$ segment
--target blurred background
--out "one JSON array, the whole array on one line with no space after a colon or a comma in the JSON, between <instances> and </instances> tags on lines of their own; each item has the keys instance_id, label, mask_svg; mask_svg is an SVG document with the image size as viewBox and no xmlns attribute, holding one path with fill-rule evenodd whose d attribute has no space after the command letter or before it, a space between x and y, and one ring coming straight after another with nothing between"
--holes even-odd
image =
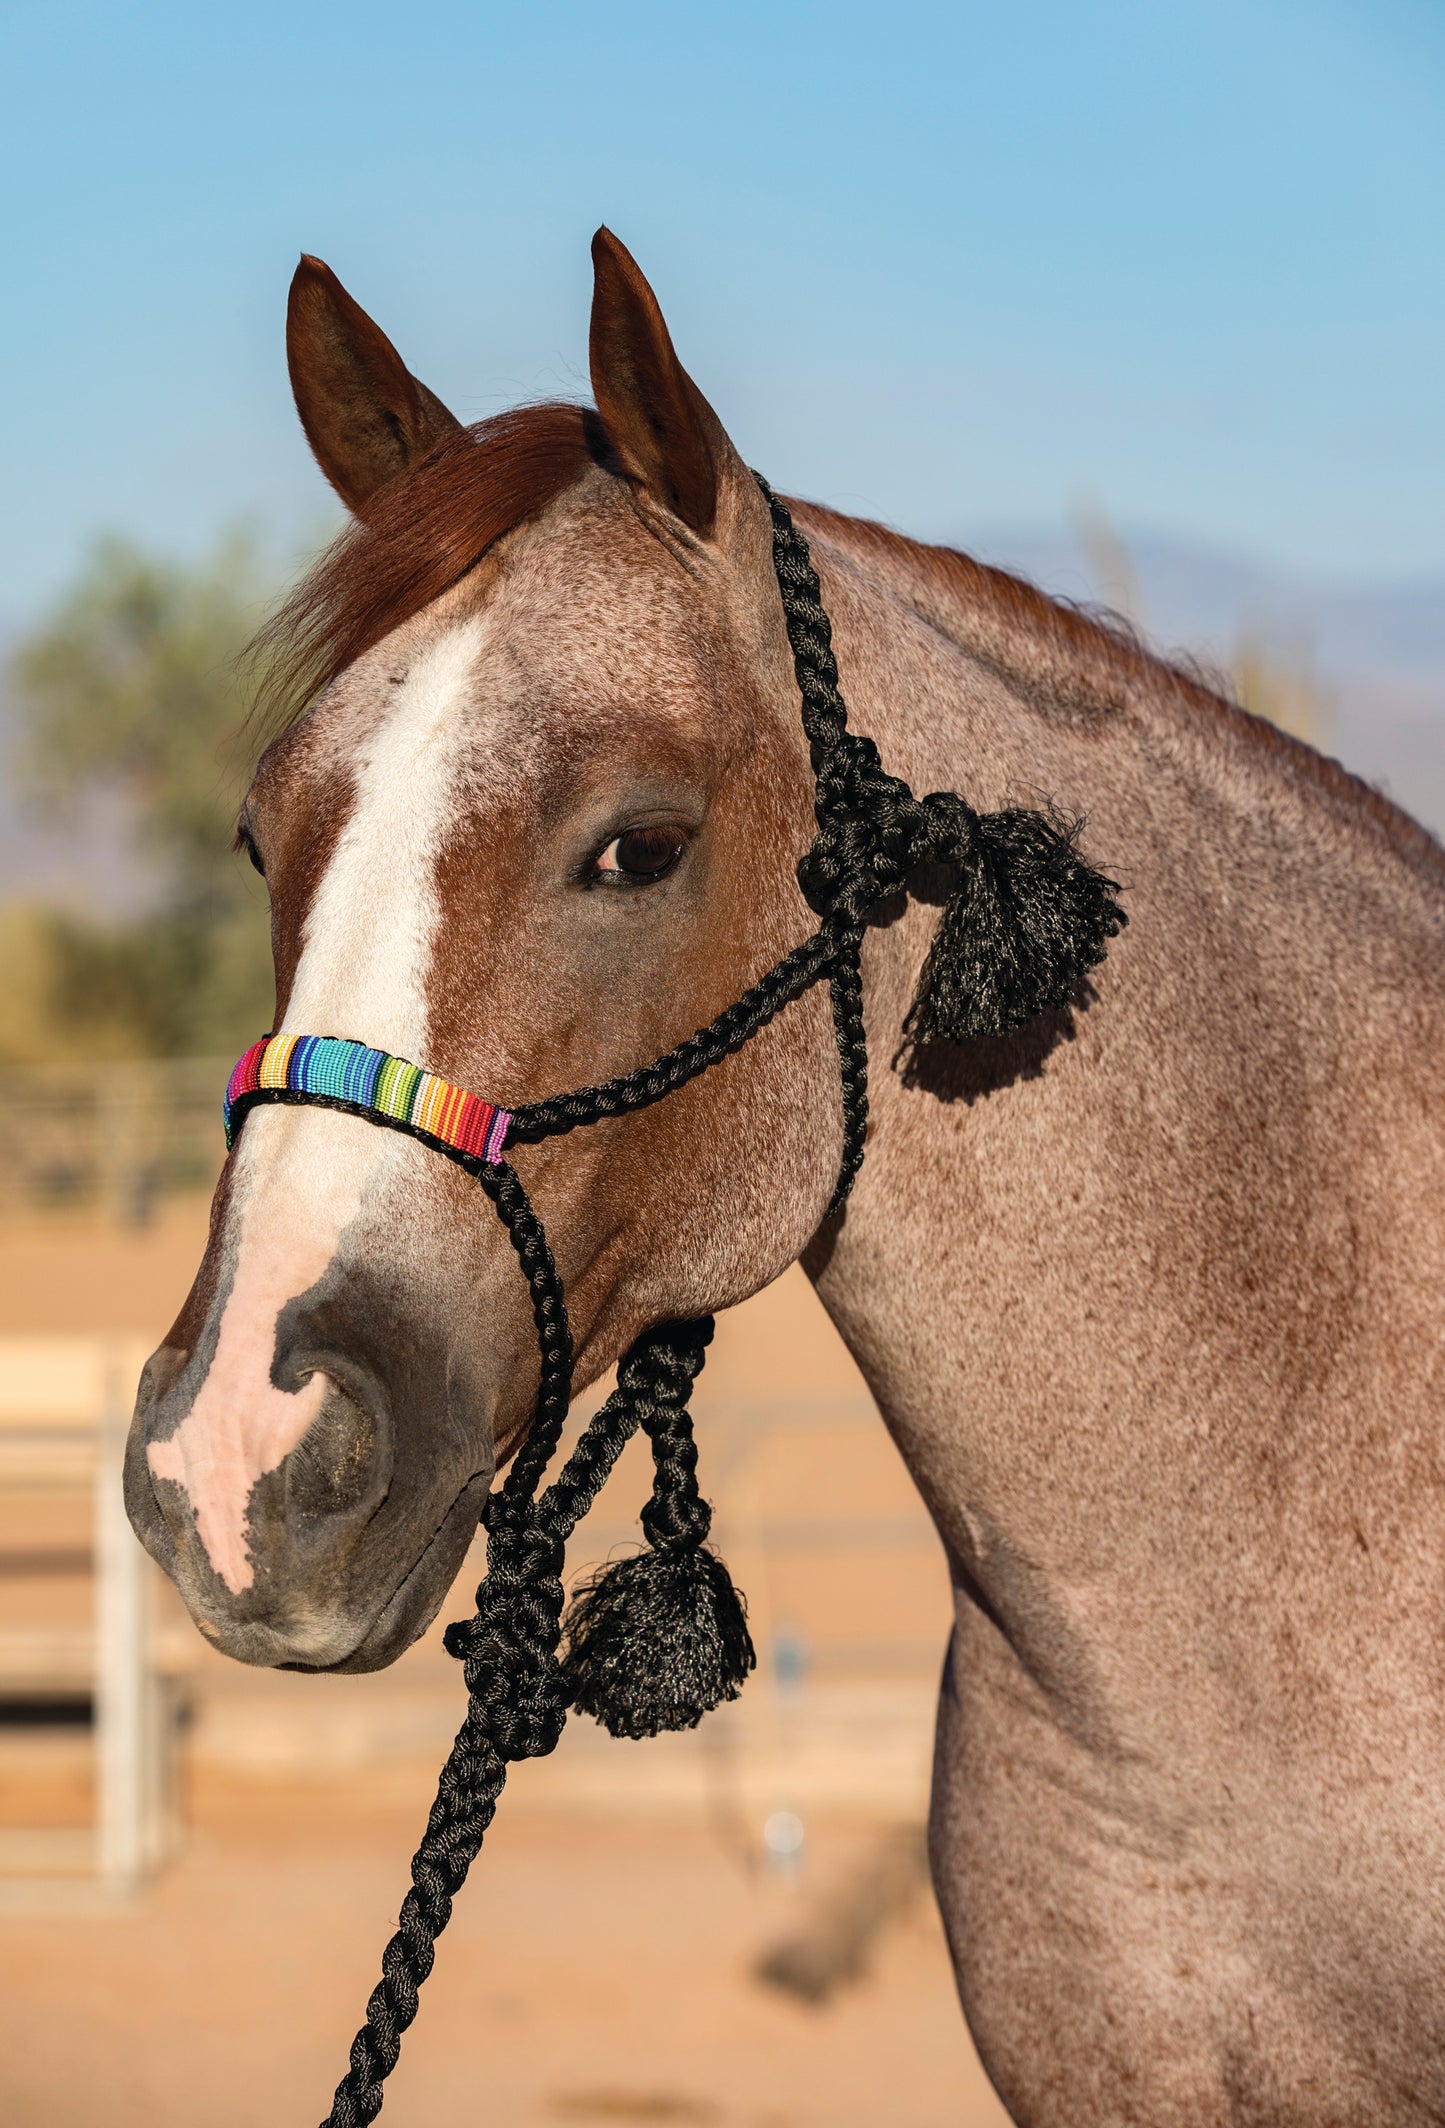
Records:
<instances>
[{"instance_id":1,"label":"blurred background","mask_svg":"<svg viewBox=\"0 0 1445 2128\"><path fill-rule=\"evenodd\" d=\"M246 645L273 599L338 522L291 412L281 343L286 286L299 249L320 252L462 419L533 396L584 396L590 231L608 221L653 279L682 355L746 457L781 487L1020 568L1058 595L1119 610L1159 645L1204 659L1246 705L1337 755L1437 830L1445 827L1445 309L1436 259L1445 169L1445 20L1434 0L954 5L434 6L410 16L363 1L206 10L162 3L0 9L6 414L0 565L0 2114L19 2128L318 2118L371 1984L462 1689L434 1634L381 1678L321 1679L247 1672L210 1655L127 1536L114 1466L139 1364L178 1308L202 1249L225 1070L271 1017L264 891L229 842L250 765ZM697 1407L723 1547L750 1598L762 1665L743 1700L688 1738L621 1746L575 1723L555 1759L516 1772L388 2096L387 2119L993 2128L1003 2119L964 2036L921 1862L932 1712L949 1604L932 1532L853 1368L797 1272L724 1322ZM577 1542L581 1560L629 1537L647 1473L627 1459Z\"/></svg>"}]
</instances>

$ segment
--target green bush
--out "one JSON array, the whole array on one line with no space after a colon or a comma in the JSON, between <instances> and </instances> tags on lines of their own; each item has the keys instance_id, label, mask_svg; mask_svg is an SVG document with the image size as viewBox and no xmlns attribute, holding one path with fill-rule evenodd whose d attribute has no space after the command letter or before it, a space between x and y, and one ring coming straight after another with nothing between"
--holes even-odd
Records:
<instances>
[{"instance_id":1,"label":"green bush","mask_svg":"<svg viewBox=\"0 0 1445 2128\"><path fill-rule=\"evenodd\" d=\"M252 767L246 717L260 674L249 668L244 654L263 612L255 553L247 541L231 536L197 569L161 562L121 539L100 543L72 589L15 654L11 681L24 719L18 769L33 804L80 830L83 801L101 791L120 794L155 888L143 915L121 922L47 910L11 910L0 927L0 979L12 1001L11 1026L0 1038L0 1055L19 1061L41 1054L170 1056L235 1053L269 1025L273 1000L265 888L232 846L236 810Z\"/></svg>"}]
</instances>

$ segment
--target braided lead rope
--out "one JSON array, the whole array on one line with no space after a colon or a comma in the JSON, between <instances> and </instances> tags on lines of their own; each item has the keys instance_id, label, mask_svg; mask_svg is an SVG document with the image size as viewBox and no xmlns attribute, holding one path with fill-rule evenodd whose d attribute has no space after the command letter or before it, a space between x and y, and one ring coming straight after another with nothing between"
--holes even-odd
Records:
<instances>
[{"instance_id":1,"label":"braided lead rope","mask_svg":"<svg viewBox=\"0 0 1445 2128\"><path fill-rule=\"evenodd\" d=\"M818 862L825 839L839 837L847 794L837 765L848 741L877 758L871 741L850 735L828 620L807 542L763 476L753 473L771 517L773 557L815 780L815 812L819 825L819 840L799 864L800 887L823 919L822 931L834 928L839 941L829 976L843 1103L844 1145L830 1215L844 1205L863 1162L868 1126L868 1062L861 975L861 944L867 911L893 884L869 879L867 838L847 854L863 890L844 901L842 877L829 881L826 899L819 894Z\"/></svg>"},{"instance_id":2,"label":"braided lead rope","mask_svg":"<svg viewBox=\"0 0 1445 2128\"><path fill-rule=\"evenodd\" d=\"M447 1629L447 1650L461 1659L468 1692L467 1712L442 1771L393 1936L383 1952L382 1970L323 2128L366 2128L382 2110L385 2081L399 2058L402 2036L417 2016L420 1986L433 1967L436 1943L494 1816L510 1762L551 1752L566 1722L568 1693L558 1660L564 1595L560 1578L566 1539L586 1513L636 1427L682 1411L711 1333L711 1320L662 1326L639 1339L619 1367L618 1386L590 1423L556 1481L538 1502L534 1492L565 1420L571 1353L562 1288L543 1231L518 1178L504 1164L478 1177L508 1231L531 1288L543 1362L537 1419L502 1488L487 1500L488 1563L472 1619ZM690 1475L679 1440L668 1436L673 1460L681 1458L682 1488Z\"/></svg>"},{"instance_id":3,"label":"braided lead rope","mask_svg":"<svg viewBox=\"0 0 1445 2128\"><path fill-rule=\"evenodd\" d=\"M468 1712L443 1769L400 1918L325 2128L358 2128L374 2120L452 1904L488 1829L511 1761L552 1751L572 1703L600 1715L618 1735L687 1725L736 1691L755 1660L742 1606L719 1560L704 1548L712 1511L699 1495L687 1399L712 1332L711 1318L659 1326L640 1337L620 1365L617 1385L548 1493L536 1496L566 1422L574 1358L563 1289L543 1228L515 1171L500 1157L502 1114L472 1151L381 1106L348 1098L356 1089L346 1072L320 1086L250 1088L232 1101L234 1125L254 1101L332 1106L415 1136L478 1179L506 1227L529 1286L539 1347L539 1387L533 1423L502 1486L486 1500L488 1567L471 1619L447 1628L446 1647L463 1661ZM816 836L797 873L820 927L712 1022L651 1064L589 1088L524 1105L512 1115L506 1143L531 1143L652 1104L733 1053L820 978L829 979L842 1092L843 1146L831 1210L845 1202L863 1159L869 1113L860 956L870 911L926 861L956 865L962 885L944 912L905 1031L916 1039L997 1033L1064 1002L1125 921L1112 883L1078 858L1071 830L1018 809L982 817L953 792L918 797L883 770L873 740L849 731L826 614L806 541L761 476L755 476L771 512L775 565L815 779ZM616 1565L579 1593L565 1671L560 1659L564 1544L639 1423L652 1437L656 1478L643 1524L653 1551ZM659 1675L634 1688L656 1652L648 1636L658 1615L674 1622ZM367 1051L368 1068L415 1070ZM698 1655L699 1620L710 1618L706 1663ZM436 1099L474 1099L438 1080ZM629 1612L626 1593L642 1586L649 1601Z\"/></svg>"},{"instance_id":4,"label":"braided lead rope","mask_svg":"<svg viewBox=\"0 0 1445 2128\"><path fill-rule=\"evenodd\" d=\"M640 1423L651 1435L658 1478L643 1526L655 1548L695 1550L708 1533L712 1512L699 1493L687 1400L713 1330L711 1317L659 1327L638 1340L620 1366L618 1387L589 1425L557 1480L539 1502L536 1491L560 1440L570 1397L573 1353L563 1288L541 1224L515 1171L428 1136L425 1142L476 1177L505 1225L531 1293L541 1363L535 1418L503 1484L485 1503L489 1563L472 1618L447 1628L446 1646L462 1660L468 1693L467 1713L444 1766L393 1937L324 2128L365 2128L375 2120L453 1903L490 1826L510 1762L554 1750L566 1722L569 1689L559 1663L564 1545ZM921 814L907 789L881 777L873 742L848 734L828 625L806 543L759 476L773 519L774 556L817 785L818 840L799 869L804 891L822 918L821 927L712 1022L649 1066L592 1087L515 1110L507 1143L531 1143L652 1104L735 1051L817 980L829 979L843 1099L843 1149L831 1210L845 1201L862 1161L867 1131L867 1055L859 962L867 908L895 883L890 854L850 814L882 779ZM334 1106L424 1136L383 1111L328 1096L270 1087L245 1098Z\"/></svg>"}]
</instances>

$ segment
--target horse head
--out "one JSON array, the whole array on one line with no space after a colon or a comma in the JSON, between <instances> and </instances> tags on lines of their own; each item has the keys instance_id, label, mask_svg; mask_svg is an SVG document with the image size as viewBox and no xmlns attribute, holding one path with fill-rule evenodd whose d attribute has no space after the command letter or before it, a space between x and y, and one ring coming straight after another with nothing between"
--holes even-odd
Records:
<instances>
[{"instance_id":1,"label":"horse head","mask_svg":"<svg viewBox=\"0 0 1445 2128\"><path fill-rule=\"evenodd\" d=\"M278 1030L345 1037L406 1058L504 1107L633 1069L704 1024L812 927L794 871L812 833L810 772L772 562L768 507L716 417L681 367L652 292L620 242L597 236L590 364L596 407L536 405L465 428L406 369L393 346L319 261L304 258L292 285L287 350L302 427L355 521L284 608L275 637L292 710L260 758L238 833L270 889ZM494 1471L524 1436L537 1388L537 1334L507 1238L475 1183L412 1140L323 1108L266 1107L250 1115L219 1181L206 1252L185 1307L144 1372L127 1457L127 1499L135 1527L215 1645L249 1662L365 1670L393 1660L433 1618L469 1544ZM745 1298L798 1255L825 1215L839 1162L840 1110L827 999L815 993L674 1099L517 1155L565 1278L581 1385L601 1375L646 1325Z\"/></svg>"}]
</instances>

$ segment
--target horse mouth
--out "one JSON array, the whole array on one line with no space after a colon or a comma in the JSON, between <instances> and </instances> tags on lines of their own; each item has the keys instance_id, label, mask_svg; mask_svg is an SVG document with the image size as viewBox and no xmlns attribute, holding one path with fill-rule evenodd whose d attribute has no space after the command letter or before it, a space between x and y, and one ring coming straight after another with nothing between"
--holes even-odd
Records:
<instances>
[{"instance_id":1,"label":"horse mouth","mask_svg":"<svg viewBox=\"0 0 1445 2128\"><path fill-rule=\"evenodd\" d=\"M272 1667L315 1674L368 1672L387 1667L420 1637L438 1613L459 1571L476 1530L490 1480L479 1473L466 1483L406 1575L346 1655L326 1662L282 1661Z\"/></svg>"},{"instance_id":2,"label":"horse mouth","mask_svg":"<svg viewBox=\"0 0 1445 2128\"><path fill-rule=\"evenodd\" d=\"M457 1492L424 1501L417 1486L410 1500L348 1503L344 1514L297 1513L296 1502L311 1506L283 1465L262 1477L248 1501L247 1530L254 1570L250 1585L238 1593L220 1579L202 1542L184 1489L154 1475L148 1458L146 1385L144 1381L125 1456L125 1497L131 1523L146 1550L177 1587L198 1629L218 1652L251 1666L312 1671L367 1671L388 1666L425 1632L443 1603L471 1544L490 1482L490 1468L451 1475Z\"/></svg>"}]
</instances>

